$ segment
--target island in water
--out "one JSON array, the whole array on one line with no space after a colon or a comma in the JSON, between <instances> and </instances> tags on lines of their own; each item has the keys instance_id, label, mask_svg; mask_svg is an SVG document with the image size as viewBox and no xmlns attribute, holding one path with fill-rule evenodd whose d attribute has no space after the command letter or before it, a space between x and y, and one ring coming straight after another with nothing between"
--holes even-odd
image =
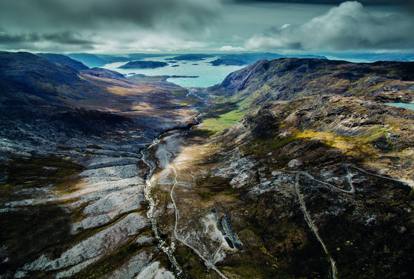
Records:
<instances>
[{"instance_id":1,"label":"island in water","mask_svg":"<svg viewBox=\"0 0 414 279\"><path fill-rule=\"evenodd\" d=\"M214 55L210 54L183 54L171 58L167 58L167 60L180 61L197 61L204 60L208 58L214 57Z\"/></svg>"},{"instance_id":2,"label":"island in water","mask_svg":"<svg viewBox=\"0 0 414 279\"><path fill-rule=\"evenodd\" d=\"M124 69L151 69L164 67L168 65L168 63L159 61L131 61L127 63L119 67L119 68Z\"/></svg>"}]
</instances>

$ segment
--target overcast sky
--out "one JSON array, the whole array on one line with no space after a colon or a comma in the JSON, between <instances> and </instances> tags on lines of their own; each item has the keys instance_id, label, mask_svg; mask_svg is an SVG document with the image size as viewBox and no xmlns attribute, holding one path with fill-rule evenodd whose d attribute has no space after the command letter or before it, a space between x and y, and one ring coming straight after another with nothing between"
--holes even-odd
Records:
<instances>
[{"instance_id":1,"label":"overcast sky","mask_svg":"<svg viewBox=\"0 0 414 279\"><path fill-rule=\"evenodd\" d=\"M64 52L87 52L110 53L143 52L258 51L298 52L367 50L372 51L414 51L414 14L410 0L362 0L358 2L347 2L332 0L199 0L31 0L0 0L0 50L18 50Z\"/></svg>"}]
</instances>

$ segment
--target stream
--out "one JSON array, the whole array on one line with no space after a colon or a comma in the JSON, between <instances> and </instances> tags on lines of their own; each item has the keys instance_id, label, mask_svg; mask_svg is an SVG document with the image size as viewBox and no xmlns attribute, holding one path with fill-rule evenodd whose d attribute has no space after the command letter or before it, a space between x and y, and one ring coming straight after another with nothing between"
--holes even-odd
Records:
<instances>
[{"instance_id":1,"label":"stream","mask_svg":"<svg viewBox=\"0 0 414 279\"><path fill-rule=\"evenodd\" d=\"M145 149L141 150L141 158L143 163L148 167L148 171L144 177L146 185L144 189L144 196L148 203L148 207L147 216L151 223L151 227L154 235L158 243L158 247L165 253L169 260L177 276L180 278L182 270L175 258L174 253L175 248L175 244L173 241L170 246L165 240L161 238L158 229L156 215L156 202L152 195L153 181L153 176L155 171L157 167L157 163L149 159L149 153L151 149L157 146L160 142L164 134L164 133L157 138Z\"/></svg>"}]
</instances>

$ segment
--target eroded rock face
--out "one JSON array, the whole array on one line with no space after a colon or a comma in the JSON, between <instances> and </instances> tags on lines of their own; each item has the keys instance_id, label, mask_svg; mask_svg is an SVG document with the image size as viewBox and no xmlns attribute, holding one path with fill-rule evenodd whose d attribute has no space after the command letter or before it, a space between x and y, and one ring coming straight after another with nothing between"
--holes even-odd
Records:
<instances>
[{"instance_id":1,"label":"eroded rock face","mask_svg":"<svg viewBox=\"0 0 414 279\"><path fill-rule=\"evenodd\" d=\"M59 258L51 260L46 256L42 256L33 262L24 266L16 273L21 274L25 272L36 271L49 271L58 270L69 267L69 270L57 275L59 277L68 277L80 271L85 266L85 262L89 264L92 262L97 260L104 255L111 252L127 242L129 237L132 237L138 234L140 230L148 226L148 224L144 216L132 213L128 215L124 218L112 226L81 242L71 248L62 254Z\"/></svg>"},{"instance_id":2,"label":"eroded rock face","mask_svg":"<svg viewBox=\"0 0 414 279\"><path fill-rule=\"evenodd\" d=\"M3 225L2 238L6 241L2 263L6 278L18 278L39 277L43 274L59 278L78 276L82 277L91 274L98 277L113 271L113 277L124 278L134 278L159 252L153 243L150 224L147 218L144 193L145 182L138 174L138 158L109 157L100 155L93 155L84 165L84 170L72 177L54 177L67 172L70 165L65 165L58 158L54 165L41 168L37 174L30 164L30 160L16 164L23 172L26 167L30 175L47 175L45 182L52 184L36 195L30 192L26 195L29 199L22 199L25 196L15 192L9 199L15 195L21 199L2 204ZM16 229L24 218L28 218L22 229ZM13 239L22 239L23 244L14 244ZM37 163L48 164L47 159L39 159ZM23 228L27 229L28 236L22 238ZM41 176L32 182L40 186ZM39 217L31 220L30 210Z\"/></svg>"}]
</instances>

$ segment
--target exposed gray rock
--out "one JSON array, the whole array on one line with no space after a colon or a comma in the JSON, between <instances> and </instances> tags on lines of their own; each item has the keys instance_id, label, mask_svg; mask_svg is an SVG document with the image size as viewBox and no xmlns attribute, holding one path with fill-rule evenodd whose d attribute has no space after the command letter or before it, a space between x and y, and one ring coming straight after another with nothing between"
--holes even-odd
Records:
<instances>
[{"instance_id":1,"label":"exposed gray rock","mask_svg":"<svg viewBox=\"0 0 414 279\"><path fill-rule=\"evenodd\" d=\"M67 272L61 273L62 277L70 276L78 272L86 266L98 260L106 254L110 253L128 241L132 237L138 235L141 230L149 225L147 219L143 216L137 213L131 213L111 226L92 236L82 241L63 253L57 259L51 259L47 256L43 255L31 263L28 263L19 270L19 276L27 274L31 271L50 271L70 268Z\"/></svg>"},{"instance_id":2,"label":"exposed gray rock","mask_svg":"<svg viewBox=\"0 0 414 279\"><path fill-rule=\"evenodd\" d=\"M158 262L154 262L147 266L140 272L136 278L137 279L174 279L175 277L171 272L162 267L160 267L160 262L156 261Z\"/></svg>"},{"instance_id":3,"label":"exposed gray rock","mask_svg":"<svg viewBox=\"0 0 414 279\"><path fill-rule=\"evenodd\" d=\"M104 277L104 278L119 279L129 279L136 278L139 273L148 265L153 257L153 254L150 253L145 251L142 251L132 257L129 261L113 272L105 276Z\"/></svg>"}]
</instances>

